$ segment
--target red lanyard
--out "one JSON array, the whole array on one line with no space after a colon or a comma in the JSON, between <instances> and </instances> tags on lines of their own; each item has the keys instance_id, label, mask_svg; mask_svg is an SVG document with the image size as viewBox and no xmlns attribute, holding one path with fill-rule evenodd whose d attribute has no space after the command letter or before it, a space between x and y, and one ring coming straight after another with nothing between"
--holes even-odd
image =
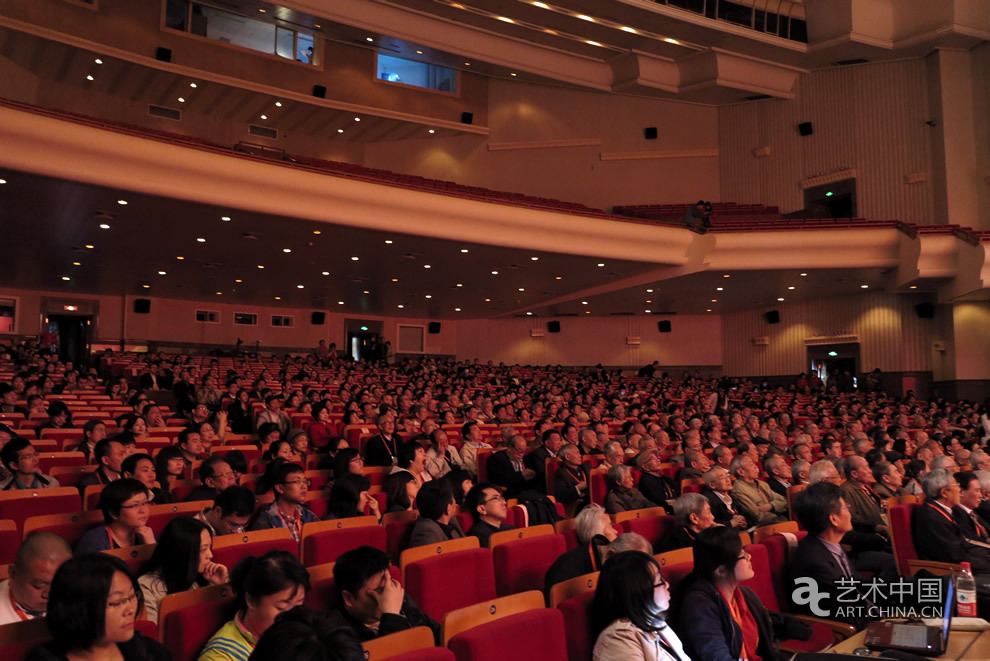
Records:
<instances>
[{"instance_id":1,"label":"red lanyard","mask_svg":"<svg viewBox=\"0 0 990 661\"><path fill-rule=\"evenodd\" d=\"M938 505L932 504L931 507L942 516L955 525L955 520L948 514L943 511Z\"/></svg>"},{"instance_id":2,"label":"red lanyard","mask_svg":"<svg viewBox=\"0 0 990 661\"><path fill-rule=\"evenodd\" d=\"M14 599L11 585L8 580L8 594L11 605L14 611L22 621L26 621L31 619L25 612L16 602Z\"/></svg>"}]
</instances>

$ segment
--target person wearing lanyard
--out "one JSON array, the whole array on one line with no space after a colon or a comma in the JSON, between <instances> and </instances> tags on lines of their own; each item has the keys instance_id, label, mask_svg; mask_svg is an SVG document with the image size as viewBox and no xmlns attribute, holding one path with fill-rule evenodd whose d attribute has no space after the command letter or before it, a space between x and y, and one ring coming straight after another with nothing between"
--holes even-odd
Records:
<instances>
[{"instance_id":1,"label":"person wearing lanyard","mask_svg":"<svg viewBox=\"0 0 990 661\"><path fill-rule=\"evenodd\" d=\"M100 494L99 506L103 513L105 525L90 529L77 543L74 550L76 555L114 549L155 543L154 533L147 524L150 513L150 504L146 486L138 480L131 478L123 478L112 482L106 486Z\"/></svg>"},{"instance_id":2,"label":"person wearing lanyard","mask_svg":"<svg viewBox=\"0 0 990 661\"><path fill-rule=\"evenodd\" d=\"M658 562L649 554L639 551L625 551L610 556L603 566L591 605L591 629L596 638L593 654L593 661L610 661L614 659L629 659L633 661L691 661L678 637L664 620L670 604L670 587L661 572Z\"/></svg>"},{"instance_id":3,"label":"person wearing lanyard","mask_svg":"<svg viewBox=\"0 0 990 661\"><path fill-rule=\"evenodd\" d=\"M743 548L737 531L727 527L715 526L699 532L694 545L694 568L682 584L683 601L674 608L680 619L676 628L691 658L709 661L778 661L781 657L776 647L769 615L754 592L739 584L755 576L750 555Z\"/></svg>"},{"instance_id":4,"label":"person wearing lanyard","mask_svg":"<svg viewBox=\"0 0 990 661\"><path fill-rule=\"evenodd\" d=\"M13 563L10 568L10 579L0 583L0 625L8 624L16 622L45 616L52 579L58 567L71 557L71 549L63 538L52 532L34 532L27 537L18 549Z\"/></svg>"}]
</instances>

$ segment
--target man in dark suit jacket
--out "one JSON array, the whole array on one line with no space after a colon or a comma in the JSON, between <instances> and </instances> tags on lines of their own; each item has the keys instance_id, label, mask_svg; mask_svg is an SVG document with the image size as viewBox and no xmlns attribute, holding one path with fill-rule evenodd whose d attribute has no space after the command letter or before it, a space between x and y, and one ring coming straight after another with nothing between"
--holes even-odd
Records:
<instances>
[{"instance_id":1,"label":"man in dark suit jacket","mask_svg":"<svg viewBox=\"0 0 990 661\"><path fill-rule=\"evenodd\" d=\"M535 480L536 474L534 470L525 467L524 460L527 444L524 438L520 435L515 435L510 439L508 448L504 451L493 452L489 457L486 466L488 480L506 489L504 496L508 498L514 498L527 489L536 488Z\"/></svg>"},{"instance_id":2,"label":"man in dark suit jacket","mask_svg":"<svg viewBox=\"0 0 990 661\"><path fill-rule=\"evenodd\" d=\"M745 509L740 506L732 491L732 481L727 470L719 466L715 466L704 474L705 485L700 493L708 499L715 522L721 525L741 529L756 525L756 521L748 518Z\"/></svg>"},{"instance_id":3,"label":"man in dark suit jacket","mask_svg":"<svg viewBox=\"0 0 990 661\"><path fill-rule=\"evenodd\" d=\"M959 504L953 507L953 517L961 529L964 537L968 539L986 543L990 542L990 524L979 515L977 508L982 500L982 491L979 480L974 472L968 471L963 471L955 474L954 478L960 486L961 491Z\"/></svg>"},{"instance_id":4,"label":"man in dark suit jacket","mask_svg":"<svg viewBox=\"0 0 990 661\"><path fill-rule=\"evenodd\" d=\"M376 423L380 433L368 441L365 450L365 464L369 466L392 466L398 456L398 447L403 442L401 437L395 432L395 422L391 415L385 414L378 417Z\"/></svg>"},{"instance_id":5,"label":"man in dark suit jacket","mask_svg":"<svg viewBox=\"0 0 990 661\"><path fill-rule=\"evenodd\" d=\"M647 499L663 507L669 514L673 513L673 507L668 501L672 500L678 496L678 491L673 482L661 472L661 463L658 453L654 450L647 450L637 455L636 462L642 472L638 486L639 489Z\"/></svg>"},{"instance_id":6,"label":"man in dark suit jacket","mask_svg":"<svg viewBox=\"0 0 990 661\"><path fill-rule=\"evenodd\" d=\"M542 436L542 445L538 448L525 456L524 461L525 466L535 472L534 486L541 493L546 493L546 459L555 458L563 443L559 430L551 429L545 430Z\"/></svg>"},{"instance_id":7,"label":"man in dark suit jacket","mask_svg":"<svg viewBox=\"0 0 990 661\"><path fill-rule=\"evenodd\" d=\"M987 549L970 544L965 538L962 530L953 517L952 508L959 504L961 489L946 469L938 469L932 471L923 478L922 483L925 493L925 502L915 509L912 525L912 534L919 559L953 563L957 564L964 561L970 562L974 574L990 574L990 553Z\"/></svg>"},{"instance_id":8,"label":"man in dark suit jacket","mask_svg":"<svg viewBox=\"0 0 990 661\"><path fill-rule=\"evenodd\" d=\"M764 465L765 470L768 476L767 482L772 490L786 498L788 489L791 485L790 479L790 469L783 456L779 454L775 454L765 460Z\"/></svg>"}]
</instances>

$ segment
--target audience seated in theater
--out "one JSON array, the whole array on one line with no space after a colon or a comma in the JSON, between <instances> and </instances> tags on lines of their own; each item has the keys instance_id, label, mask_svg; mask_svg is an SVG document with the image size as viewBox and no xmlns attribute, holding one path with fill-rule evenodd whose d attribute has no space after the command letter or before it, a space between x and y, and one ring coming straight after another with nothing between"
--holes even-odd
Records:
<instances>
[{"instance_id":1,"label":"audience seated in theater","mask_svg":"<svg viewBox=\"0 0 990 661\"><path fill-rule=\"evenodd\" d=\"M777 661L782 658L777 649L769 613L752 590L739 584L754 577L750 554L743 549L738 532L730 528L715 526L700 532L694 544L694 566L692 571L682 582L679 589L682 595L672 609L675 616L675 627L690 658L708 661L731 661L758 657L764 661Z\"/></svg>"},{"instance_id":2,"label":"audience seated in theater","mask_svg":"<svg viewBox=\"0 0 990 661\"><path fill-rule=\"evenodd\" d=\"M735 475L736 479L732 487L733 496L749 522L755 521L755 525L762 526L787 520L787 502L786 498L772 491L767 483L758 479L759 470L756 464L749 455L739 455L733 459L731 466L731 472Z\"/></svg>"},{"instance_id":3,"label":"audience seated in theater","mask_svg":"<svg viewBox=\"0 0 990 661\"><path fill-rule=\"evenodd\" d=\"M463 444L460 450L460 455L464 466L473 476L477 477L478 473L477 468L477 455L479 450L486 449L492 449L492 446L483 441L483 434L476 421L467 421L462 428L462 434Z\"/></svg>"},{"instance_id":4,"label":"audience seated in theater","mask_svg":"<svg viewBox=\"0 0 990 661\"><path fill-rule=\"evenodd\" d=\"M846 480L840 487L843 498L849 507L852 517L854 529L860 532L874 533L889 540L889 532L881 511L882 500L873 487L876 482L872 471L866 459L857 455L844 458L843 467Z\"/></svg>"},{"instance_id":5,"label":"audience seated in theater","mask_svg":"<svg viewBox=\"0 0 990 661\"><path fill-rule=\"evenodd\" d=\"M556 458L563 444L561 434L556 428L548 427L540 437L542 445L525 456L525 465L534 472L535 477L533 481L534 487L540 493L546 493L546 463L548 459Z\"/></svg>"},{"instance_id":6,"label":"audience seated in theater","mask_svg":"<svg viewBox=\"0 0 990 661\"><path fill-rule=\"evenodd\" d=\"M685 493L674 501L674 514L677 524L674 530L661 540L658 546L658 552L665 552L682 548L692 547L697 536L701 531L718 524L713 516L710 503L706 497L698 493Z\"/></svg>"},{"instance_id":7,"label":"audience seated in theater","mask_svg":"<svg viewBox=\"0 0 990 661\"><path fill-rule=\"evenodd\" d=\"M413 527L408 547L414 547L436 543L465 536L456 517L456 505L450 483L446 479L427 482L419 491L417 498L417 504L420 514Z\"/></svg>"},{"instance_id":8,"label":"audience seated in theater","mask_svg":"<svg viewBox=\"0 0 990 661\"><path fill-rule=\"evenodd\" d=\"M700 478L711 466L710 460L699 450L688 450L684 452L684 465L678 470L675 481L679 486L683 480Z\"/></svg>"},{"instance_id":9,"label":"audience seated in theater","mask_svg":"<svg viewBox=\"0 0 990 661\"><path fill-rule=\"evenodd\" d=\"M416 497L420 489L420 485L414 474L409 471L392 470L384 480L382 486L385 493L387 506L386 513L413 510Z\"/></svg>"},{"instance_id":10,"label":"audience seated in theater","mask_svg":"<svg viewBox=\"0 0 990 661\"><path fill-rule=\"evenodd\" d=\"M105 423L101 420L94 418L86 421L83 426L83 440L76 446L71 448L72 451L82 452L88 463L93 455L94 449L97 443L107 437L107 429Z\"/></svg>"},{"instance_id":11,"label":"audience seated in theater","mask_svg":"<svg viewBox=\"0 0 990 661\"><path fill-rule=\"evenodd\" d=\"M465 469L457 469L446 474L443 479L449 483L453 492L455 500L458 506L462 506L465 498L475 484L470 473Z\"/></svg>"},{"instance_id":12,"label":"audience seated in theater","mask_svg":"<svg viewBox=\"0 0 990 661\"><path fill-rule=\"evenodd\" d=\"M397 460L400 446L403 442L401 437L396 433L394 417L390 414L382 414L377 417L376 423L379 433L368 441L365 450L365 463L369 466L392 466Z\"/></svg>"},{"instance_id":13,"label":"audience seated in theater","mask_svg":"<svg viewBox=\"0 0 990 661\"><path fill-rule=\"evenodd\" d=\"M155 457L156 478L163 491L170 491L172 484L177 480L185 479L187 474L186 469L186 465L182 455L182 451L176 446L168 446L161 449Z\"/></svg>"},{"instance_id":14,"label":"audience seated in theater","mask_svg":"<svg viewBox=\"0 0 990 661\"><path fill-rule=\"evenodd\" d=\"M248 661L270 661L274 659L291 659L295 661L364 661L366 657L359 639L349 627L341 626L331 613L320 611L301 605L278 615L273 623L258 640Z\"/></svg>"},{"instance_id":15,"label":"audience seated in theater","mask_svg":"<svg viewBox=\"0 0 990 661\"><path fill-rule=\"evenodd\" d=\"M576 445L564 444L559 453L562 462L555 472L554 479L555 486L554 493L556 500L564 505L569 515L573 515L589 502L589 479L587 466L583 466L580 452Z\"/></svg>"},{"instance_id":16,"label":"audience seated in theater","mask_svg":"<svg viewBox=\"0 0 990 661\"><path fill-rule=\"evenodd\" d=\"M54 488L60 486L58 481L52 477L41 473L39 469L39 454L32 444L26 439L18 437L7 442L0 450L0 459L9 476L0 482L0 491Z\"/></svg>"},{"instance_id":17,"label":"audience seated in theater","mask_svg":"<svg viewBox=\"0 0 990 661\"><path fill-rule=\"evenodd\" d=\"M134 623L144 606L141 590L126 564L120 559L106 554L94 553L71 558L59 567L53 578L49 596L46 622L52 636L52 640L32 650L27 657L28 661L75 661L81 659L121 659L125 661L170 661L171 655L163 645L135 630Z\"/></svg>"},{"instance_id":18,"label":"audience seated in theater","mask_svg":"<svg viewBox=\"0 0 990 661\"><path fill-rule=\"evenodd\" d=\"M282 409L284 400L281 395L273 394L265 398L265 408L257 416L255 420L255 429L259 428L262 424L271 423L276 425L280 433L284 435L290 428L291 422L288 416Z\"/></svg>"},{"instance_id":19,"label":"audience seated in theater","mask_svg":"<svg viewBox=\"0 0 990 661\"><path fill-rule=\"evenodd\" d=\"M202 483L191 491L184 499L188 502L206 500L213 500L221 492L228 487L237 485L237 480L230 466L222 455L212 455L202 461L199 467L199 476Z\"/></svg>"},{"instance_id":20,"label":"audience seated in theater","mask_svg":"<svg viewBox=\"0 0 990 661\"><path fill-rule=\"evenodd\" d=\"M601 445L604 457L602 463L597 467L603 467L608 469L614 466L622 465L626 464L626 458L625 451L621 443L617 441L607 441ZM643 446L646 442L645 438L640 444L641 448L641 453L646 450Z\"/></svg>"},{"instance_id":21,"label":"audience seated in theater","mask_svg":"<svg viewBox=\"0 0 990 661\"><path fill-rule=\"evenodd\" d=\"M936 469L928 473L922 480L925 496L924 502L915 509L912 525L912 533L916 550L920 559L953 563L970 562L974 574L982 576L986 581L986 575L990 574L990 553L986 548L969 543L954 515L954 508L960 504L961 490L958 482L945 469Z\"/></svg>"},{"instance_id":22,"label":"audience seated in theater","mask_svg":"<svg viewBox=\"0 0 990 661\"><path fill-rule=\"evenodd\" d=\"M488 480L505 489L505 497L510 498L516 498L525 491L531 489L537 489L536 480L536 472L532 469L526 468L524 459L526 455L527 445L525 438L520 435L512 435L505 450L493 452L489 457L486 465Z\"/></svg>"},{"instance_id":23,"label":"audience seated in theater","mask_svg":"<svg viewBox=\"0 0 990 661\"><path fill-rule=\"evenodd\" d=\"M363 459L356 448L347 447L337 451L334 457L333 467L333 471L335 479L348 474L353 474L362 475L365 464Z\"/></svg>"},{"instance_id":24,"label":"audience seated in theater","mask_svg":"<svg viewBox=\"0 0 990 661\"><path fill-rule=\"evenodd\" d=\"M596 640L593 652L593 661L610 661L614 659L628 659L636 661L690 661L678 637L664 620L670 605L670 586L662 575L659 564L650 554L637 551L627 551L610 555L602 568L590 609L591 633Z\"/></svg>"},{"instance_id":25,"label":"audience seated in theater","mask_svg":"<svg viewBox=\"0 0 990 661\"><path fill-rule=\"evenodd\" d=\"M63 538L51 532L36 531L29 534L21 544L9 569L9 579L0 582L0 626L45 616L50 594L50 587L56 570L71 557L71 549Z\"/></svg>"},{"instance_id":26,"label":"audience seated in theater","mask_svg":"<svg viewBox=\"0 0 990 661\"><path fill-rule=\"evenodd\" d=\"M431 475L426 471L426 452L422 445L415 441L401 442L400 439L397 458L397 463L390 472L390 474L401 472L409 472L420 486L432 479Z\"/></svg>"},{"instance_id":27,"label":"audience seated in theater","mask_svg":"<svg viewBox=\"0 0 990 661\"><path fill-rule=\"evenodd\" d=\"M143 453L137 453L128 456L121 464L122 477L136 479L147 487L150 502L154 505L171 503L171 498L169 492L158 487L154 461L150 454Z\"/></svg>"},{"instance_id":28,"label":"audience seated in theater","mask_svg":"<svg viewBox=\"0 0 990 661\"><path fill-rule=\"evenodd\" d=\"M451 445L445 431L438 428L431 431L429 435L430 441L430 446L426 454L426 460L425 464L426 470L433 479L440 479L452 470L463 468L463 463L456 447Z\"/></svg>"},{"instance_id":29,"label":"audience seated in theater","mask_svg":"<svg viewBox=\"0 0 990 661\"><path fill-rule=\"evenodd\" d=\"M606 474L607 494L605 500L606 511L610 514L615 514L621 512L658 506L642 494L634 485L632 469L624 464L610 467Z\"/></svg>"},{"instance_id":30,"label":"audience seated in theater","mask_svg":"<svg viewBox=\"0 0 990 661\"><path fill-rule=\"evenodd\" d=\"M811 462L807 460L794 460L791 464L791 483L794 485L805 485L809 484L809 473L811 465Z\"/></svg>"},{"instance_id":31,"label":"audience seated in theater","mask_svg":"<svg viewBox=\"0 0 990 661\"><path fill-rule=\"evenodd\" d=\"M310 588L309 574L296 557L287 551L271 550L260 557L247 556L241 559L231 571L231 585L236 596L236 613L233 619L222 626L209 640L198 657L198 661L248 661L260 637L273 623L278 614L302 605Z\"/></svg>"},{"instance_id":32,"label":"audience seated in theater","mask_svg":"<svg viewBox=\"0 0 990 661\"><path fill-rule=\"evenodd\" d=\"M206 525L214 536L241 533L245 531L254 512L255 506L255 497L248 488L241 486L230 486L219 493L215 498L212 505L204 508L193 517Z\"/></svg>"},{"instance_id":33,"label":"audience seated in theater","mask_svg":"<svg viewBox=\"0 0 990 661\"><path fill-rule=\"evenodd\" d=\"M977 509L983 500L983 492L978 476L973 471L963 471L955 473L954 477L960 487L960 503L953 508L953 516L962 531L964 538L980 542L985 544L990 543L990 524L978 513Z\"/></svg>"},{"instance_id":34,"label":"audience seated in theater","mask_svg":"<svg viewBox=\"0 0 990 661\"><path fill-rule=\"evenodd\" d=\"M378 501L368 493L371 486L368 478L360 474L348 473L334 481L330 491L325 520L364 516L366 511L381 520L381 514Z\"/></svg>"},{"instance_id":35,"label":"audience seated in theater","mask_svg":"<svg viewBox=\"0 0 990 661\"><path fill-rule=\"evenodd\" d=\"M311 451L310 440L308 432L298 428L292 428L286 435L286 441L299 459L298 463L305 465L307 457Z\"/></svg>"},{"instance_id":36,"label":"audience seated in theater","mask_svg":"<svg viewBox=\"0 0 990 661\"><path fill-rule=\"evenodd\" d=\"M276 528L287 528L293 540L297 542L301 539L301 529L304 524L319 520L304 504L308 493L309 481L300 465L284 461L276 466L271 477L276 499L258 512L254 521L251 525L252 530Z\"/></svg>"},{"instance_id":37,"label":"audience seated in theater","mask_svg":"<svg viewBox=\"0 0 990 661\"><path fill-rule=\"evenodd\" d=\"M336 608L329 612L335 627L350 629L359 640L365 641L419 626L427 626L432 630L436 644L440 645L440 625L428 617L405 591L401 584L389 574L390 561L385 551L369 546L360 546L341 555L334 566L334 587L338 596Z\"/></svg>"},{"instance_id":38,"label":"audience seated in theater","mask_svg":"<svg viewBox=\"0 0 990 661\"><path fill-rule=\"evenodd\" d=\"M28 410L24 407L17 404L20 397L19 394L11 384L3 382L0 386L0 413L11 413L9 414L19 413L26 417L28 416Z\"/></svg>"},{"instance_id":39,"label":"audience seated in theater","mask_svg":"<svg viewBox=\"0 0 990 661\"><path fill-rule=\"evenodd\" d=\"M657 451L652 449L641 452L636 458L636 463L641 472L638 488L645 497L665 509L668 514L673 512L673 507L670 502L677 497L679 490L670 479L663 474L661 469L662 463Z\"/></svg>"},{"instance_id":40,"label":"audience seated in theater","mask_svg":"<svg viewBox=\"0 0 990 661\"><path fill-rule=\"evenodd\" d=\"M782 455L778 454L773 454L772 456L768 456L764 462L764 469L768 477L767 483L774 492L786 499L787 495L787 489L793 484L790 480L791 473L790 468Z\"/></svg>"},{"instance_id":41,"label":"audience seated in theater","mask_svg":"<svg viewBox=\"0 0 990 661\"><path fill-rule=\"evenodd\" d=\"M177 445L182 452L182 456L186 467L186 474L192 475L192 463L203 458L203 446L200 433L190 426L180 432L177 438Z\"/></svg>"},{"instance_id":42,"label":"audience seated in theater","mask_svg":"<svg viewBox=\"0 0 990 661\"><path fill-rule=\"evenodd\" d=\"M82 477L78 483L81 492L88 486L102 484L106 485L115 480L120 479L122 463L127 456L127 450L122 442L113 436L103 439L96 443L93 453L93 458L98 467L95 471L88 473Z\"/></svg>"},{"instance_id":43,"label":"audience seated in theater","mask_svg":"<svg viewBox=\"0 0 990 661\"><path fill-rule=\"evenodd\" d=\"M562 581L578 576L600 570L603 562L603 550L618 537L609 516L601 506L593 504L584 508L577 516L575 522L575 528L578 546L562 554L548 569L545 580L544 592L548 599L552 586Z\"/></svg>"},{"instance_id":44,"label":"audience seated in theater","mask_svg":"<svg viewBox=\"0 0 990 661\"><path fill-rule=\"evenodd\" d=\"M100 493L99 505L104 517L104 524L87 531L75 546L75 555L106 550L155 543L154 533L147 525L150 503L147 490L144 484L137 480L122 478L107 485Z\"/></svg>"},{"instance_id":45,"label":"audience seated in theater","mask_svg":"<svg viewBox=\"0 0 990 661\"><path fill-rule=\"evenodd\" d=\"M213 536L208 526L195 518L182 516L172 519L162 531L151 557L140 569L138 581L144 597L145 610L144 619L158 623L160 601L167 595L210 585L225 584L229 579L227 568L223 565L212 562Z\"/></svg>"},{"instance_id":46,"label":"audience seated in theater","mask_svg":"<svg viewBox=\"0 0 990 661\"><path fill-rule=\"evenodd\" d=\"M884 461L879 461L870 468L875 481L875 491L881 499L895 498L902 495L902 482L903 478L899 464L895 464Z\"/></svg>"},{"instance_id":47,"label":"audience seated in theater","mask_svg":"<svg viewBox=\"0 0 990 661\"><path fill-rule=\"evenodd\" d=\"M270 462L278 460L293 463L302 464L301 459L287 440L276 439L270 443L268 449L263 456L263 460Z\"/></svg>"},{"instance_id":48,"label":"audience seated in theater","mask_svg":"<svg viewBox=\"0 0 990 661\"><path fill-rule=\"evenodd\" d=\"M508 513L505 499L499 492L495 485L490 483L482 483L472 488L465 498L463 510L471 514L474 523L465 535L478 537L481 547L488 548L490 535L497 532L514 528L505 522Z\"/></svg>"},{"instance_id":49,"label":"audience seated in theater","mask_svg":"<svg viewBox=\"0 0 990 661\"><path fill-rule=\"evenodd\" d=\"M57 429L70 429L74 427L71 412L67 405L61 399L50 402L48 410L48 419L44 425L46 428Z\"/></svg>"}]
</instances>

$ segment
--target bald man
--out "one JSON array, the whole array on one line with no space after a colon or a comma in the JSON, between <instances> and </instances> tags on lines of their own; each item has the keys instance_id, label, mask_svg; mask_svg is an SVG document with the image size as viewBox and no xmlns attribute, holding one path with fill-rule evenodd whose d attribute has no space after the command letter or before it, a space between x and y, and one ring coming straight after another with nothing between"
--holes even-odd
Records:
<instances>
[{"instance_id":1,"label":"bald man","mask_svg":"<svg viewBox=\"0 0 990 661\"><path fill-rule=\"evenodd\" d=\"M56 534L48 532L37 532L28 536L21 545L10 568L10 579L0 583L0 625L12 623L45 616L52 579L59 566L71 557L71 549L64 539Z\"/></svg>"}]
</instances>

